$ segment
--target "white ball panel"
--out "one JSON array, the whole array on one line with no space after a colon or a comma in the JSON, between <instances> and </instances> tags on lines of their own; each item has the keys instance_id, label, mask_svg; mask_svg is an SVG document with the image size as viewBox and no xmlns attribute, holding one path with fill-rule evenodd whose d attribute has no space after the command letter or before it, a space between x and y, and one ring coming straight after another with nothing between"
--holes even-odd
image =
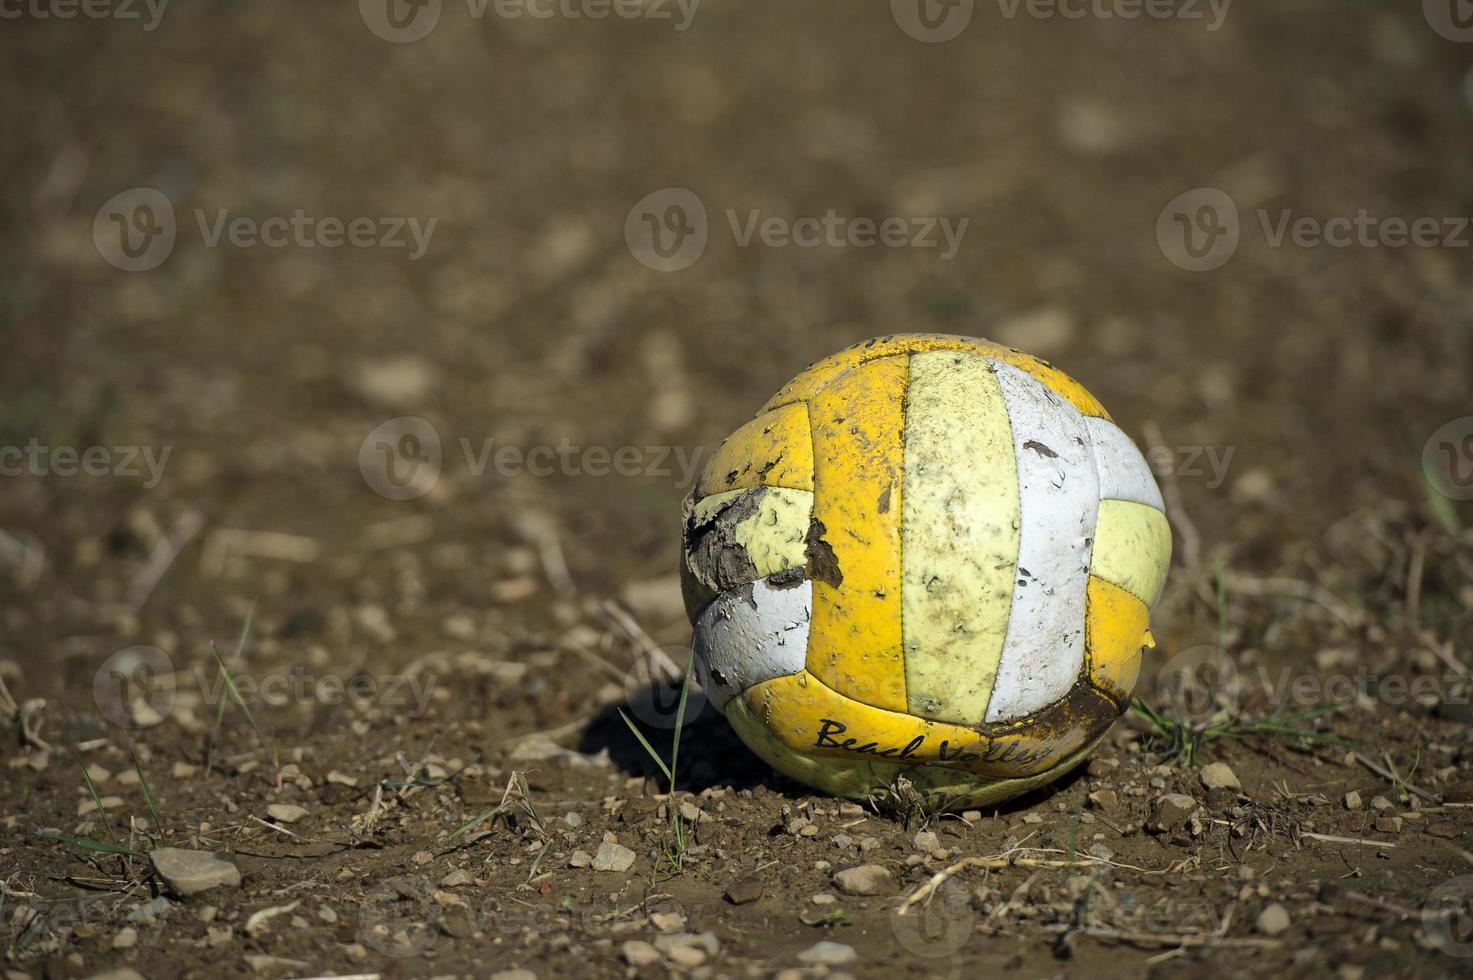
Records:
<instances>
[{"instance_id":1,"label":"white ball panel","mask_svg":"<svg viewBox=\"0 0 1473 980\"><path fill-rule=\"evenodd\" d=\"M1100 483L1100 498L1105 499L1118 499L1136 502L1164 511L1164 506L1159 488L1144 456L1125 432L1108 420L1090 417L1084 420L1089 433Z\"/></svg>"},{"instance_id":2,"label":"white ball panel","mask_svg":"<svg viewBox=\"0 0 1473 980\"><path fill-rule=\"evenodd\" d=\"M758 580L748 589L744 587L723 592L700 613L693 630L693 648L697 677L711 702L719 709L754 685L767 680L800 672L805 667L812 603L812 582L805 580L789 587L773 588L764 580Z\"/></svg>"},{"instance_id":3,"label":"white ball panel","mask_svg":"<svg viewBox=\"0 0 1473 980\"><path fill-rule=\"evenodd\" d=\"M1032 715L1065 695L1076 682L1084 665L1084 630L1088 571L1100 491L1083 415L1054 391L1010 364L993 362L1007 407L1019 484L1020 536L1006 637L985 719L989 723Z\"/></svg>"}]
</instances>

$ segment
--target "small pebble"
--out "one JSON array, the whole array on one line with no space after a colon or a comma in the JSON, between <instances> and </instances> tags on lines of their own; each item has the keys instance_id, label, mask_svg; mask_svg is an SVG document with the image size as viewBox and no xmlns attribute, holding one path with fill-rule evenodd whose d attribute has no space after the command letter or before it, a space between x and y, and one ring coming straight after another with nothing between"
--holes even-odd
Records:
<instances>
[{"instance_id":1,"label":"small pebble","mask_svg":"<svg viewBox=\"0 0 1473 980\"><path fill-rule=\"evenodd\" d=\"M728 901L735 905L745 905L759 900L763 893L763 886L760 880L754 877L746 877L733 882L728 887L725 894Z\"/></svg>"},{"instance_id":2,"label":"small pebble","mask_svg":"<svg viewBox=\"0 0 1473 980\"><path fill-rule=\"evenodd\" d=\"M825 940L817 943L808 949L798 954L798 959L805 963L828 966L843 966L854 962L858 956L852 946Z\"/></svg>"},{"instance_id":3,"label":"small pebble","mask_svg":"<svg viewBox=\"0 0 1473 980\"><path fill-rule=\"evenodd\" d=\"M1204 767L1199 775L1205 789L1226 789L1236 791L1242 789L1238 778L1232 769L1225 763L1215 762Z\"/></svg>"},{"instance_id":4,"label":"small pebble","mask_svg":"<svg viewBox=\"0 0 1473 980\"><path fill-rule=\"evenodd\" d=\"M1278 936L1287 930L1291 924L1290 915L1283 905L1278 903L1272 903L1264 908L1256 920L1256 927L1258 931L1268 936Z\"/></svg>"},{"instance_id":5,"label":"small pebble","mask_svg":"<svg viewBox=\"0 0 1473 980\"><path fill-rule=\"evenodd\" d=\"M592 859L591 867L596 871L615 872L620 873L628 871L634 864L636 856L632 850L617 843L605 841L601 843Z\"/></svg>"},{"instance_id":6,"label":"small pebble","mask_svg":"<svg viewBox=\"0 0 1473 980\"><path fill-rule=\"evenodd\" d=\"M890 871L883 866L870 864L854 867L837 872L834 876L835 883L844 894L860 896L878 895L890 890L892 881Z\"/></svg>"},{"instance_id":7,"label":"small pebble","mask_svg":"<svg viewBox=\"0 0 1473 980\"><path fill-rule=\"evenodd\" d=\"M638 968L658 963L661 959L661 954L648 942L637 940L631 940L623 943L621 952L624 960L631 966Z\"/></svg>"}]
</instances>

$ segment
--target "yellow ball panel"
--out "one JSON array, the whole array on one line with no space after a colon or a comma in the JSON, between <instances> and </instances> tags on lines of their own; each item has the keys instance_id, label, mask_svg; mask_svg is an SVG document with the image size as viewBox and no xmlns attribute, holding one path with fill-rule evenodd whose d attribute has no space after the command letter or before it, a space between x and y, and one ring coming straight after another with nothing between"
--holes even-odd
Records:
<instances>
[{"instance_id":1,"label":"yellow ball panel","mask_svg":"<svg viewBox=\"0 0 1473 980\"><path fill-rule=\"evenodd\" d=\"M838 375L812 397L810 408L815 464L814 524L809 538L809 576L815 581L807 669L835 690L858 701L881 708L904 710L907 704L902 646L901 529L901 473L903 465L903 403L906 373L905 358L887 358L862 364Z\"/></svg>"},{"instance_id":2,"label":"yellow ball panel","mask_svg":"<svg viewBox=\"0 0 1473 980\"><path fill-rule=\"evenodd\" d=\"M1161 511L1147 505L1127 500L1107 499L1100 501L1094 542L1091 554L1090 574L1115 584L1136 597L1148 607L1155 604L1160 595L1170 563L1171 538L1168 520Z\"/></svg>"},{"instance_id":3,"label":"yellow ball panel","mask_svg":"<svg viewBox=\"0 0 1473 980\"><path fill-rule=\"evenodd\" d=\"M754 713L744 699L739 698L729 702L724 713L741 739L768 765L787 776L835 796L862 799L892 787L900 776L906 777L932 808L957 810L995 804L1049 784L1072 770L1087 757L1103 737L1103 733L1047 770L1029 776L996 778L946 766L914 765L817 757L795 750L780 740L761 718Z\"/></svg>"},{"instance_id":4,"label":"yellow ball panel","mask_svg":"<svg viewBox=\"0 0 1473 980\"><path fill-rule=\"evenodd\" d=\"M1067 697L1034 717L1006 726L971 727L927 720L899 711L888 711L855 701L831 689L806 671L756 684L741 698L778 741L797 753L853 761L902 762L913 764L935 763L995 778L1029 776L1049 769L1109 727L1118 715L1118 707L1086 685L1078 685Z\"/></svg>"},{"instance_id":5,"label":"yellow ball panel","mask_svg":"<svg viewBox=\"0 0 1473 980\"><path fill-rule=\"evenodd\" d=\"M716 493L759 486L771 486L805 490L813 489L813 454L807 408L804 403L796 403L761 413L729 436L708 461L695 488L693 496L697 500Z\"/></svg>"},{"instance_id":6,"label":"yellow ball panel","mask_svg":"<svg viewBox=\"0 0 1473 980\"><path fill-rule=\"evenodd\" d=\"M1132 698L1140 669L1143 647L1153 645L1148 628L1149 610L1139 599L1118 586L1092 575L1087 586L1086 653L1091 683L1123 706Z\"/></svg>"}]
</instances>

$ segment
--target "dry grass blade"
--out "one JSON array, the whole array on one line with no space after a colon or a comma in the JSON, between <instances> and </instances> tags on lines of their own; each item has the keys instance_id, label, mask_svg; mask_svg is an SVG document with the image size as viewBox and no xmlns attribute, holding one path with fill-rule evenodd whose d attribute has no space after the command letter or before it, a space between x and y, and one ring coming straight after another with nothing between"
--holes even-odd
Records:
<instances>
[{"instance_id":1,"label":"dry grass blade","mask_svg":"<svg viewBox=\"0 0 1473 980\"><path fill-rule=\"evenodd\" d=\"M215 719L207 739L205 775L210 775L214 758L214 749L217 745L226 707L226 700L222 698L217 702ZM241 628L232 660L237 664L240 660L253 618L255 605L254 600L248 609ZM219 661L219 653L212 645L212 650ZM222 663L222 670L228 679L228 671L224 671Z\"/></svg>"},{"instance_id":2,"label":"dry grass blade","mask_svg":"<svg viewBox=\"0 0 1473 980\"><path fill-rule=\"evenodd\" d=\"M149 783L143 768L139 760L130 736L127 741L129 754L139 779L139 786L150 814L154 822L154 826L161 834L163 830L163 822L156 807Z\"/></svg>"},{"instance_id":3,"label":"dry grass blade","mask_svg":"<svg viewBox=\"0 0 1473 980\"><path fill-rule=\"evenodd\" d=\"M212 644L211 649L221 672L222 682L230 697L243 711L262 748L269 753L272 759L276 788L280 791L282 782L281 768L277 751L273 741L268 739L257 722L249 706L240 692L219 650Z\"/></svg>"},{"instance_id":4,"label":"dry grass blade","mask_svg":"<svg viewBox=\"0 0 1473 980\"><path fill-rule=\"evenodd\" d=\"M626 725L650 758L654 761L669 783L673 786L674 778L672 771L659 754L652 746L638 727L620 706L618 713Z\"/></svg>"},{"instance_id":5,"label":"dry grass blade","mask_svg":"<svg viewBox=\"0 0 1473 980\"><path fill-rule=\"evenodd\" d=\"M450 834L448 841L453 844L458 841L474 828L487 821L518 809L527 818L529 823L544 840L550 840L544 822L531 802L530 791L523 772L514 770L509 778L501 800L496 807L466 821Z\"/></svg>"},{"instance_id":6,"label":"dry grass blade","mask_svg":"<svg viewBox=\"0 0 1473 980\"><path fill-rule=\"evenodd\" d=\"M1414 794L1436 805L1442 802L1441 798L1401 777L1392 770L1382 766L1357 751L1350 754L1359 763L1370 771L1390 782L1393 786Z\"/></svg>"},{"instance_id":7,"label":"dry grass blade","mask_svg":"<svg viewBox=\"0 0 1473 980\"><path fill-rule=\"evenodd\" d=\"M100 819L108 829L109 835L116 839L116 835L107 819L106 812L102 799L92 779L85 763L78 754L77 761L82 772L85 783L95 805Z\"/></svg>"}]
</instances>

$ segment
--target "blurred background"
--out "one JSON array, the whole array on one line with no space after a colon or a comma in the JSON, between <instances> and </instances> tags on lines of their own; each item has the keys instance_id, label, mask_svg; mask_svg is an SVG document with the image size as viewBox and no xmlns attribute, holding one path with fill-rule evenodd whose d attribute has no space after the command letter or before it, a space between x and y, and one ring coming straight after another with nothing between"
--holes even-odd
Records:
<instances>
[{"instance_id":1,"label":"blurred background","mask_svg":"<svg viewBox=\"0 0 1473 980\"><path fill-rule=\"evenodd\" d=\"M208 663L208 639L229 643L253 599L262 661L403 665L432 651L473 646L513 660L553 656L599 598L621 597L662 645L688 638L675 581L680 502L705 455L808 362L878 333L929 331L982 335L1043 356L1082 381L1151 456L1174 508L1178 566L1156 630L1168 650L1220 630L1212 578L1227 568L1267 595L1322 588L1360 607L1401 610L1415 558L1421 611L1466 640L1472 598L1463 500L1428 487L1423 448L1451 445L1450 474L1473 468L1470 390L1473 32L1460 0L1247 3L963 2L456 0L284 3L17 0L0 7L4 251L0 271L0 651L12 689L84 706L97 664L133 642L162 648L180 664ZM484 725L507 733L569 722L607 681L572 670L499 703ZM1265 656L1308 662L1328 641L1293 625L1246 639Z\"/></svg>"}]
</instances>

